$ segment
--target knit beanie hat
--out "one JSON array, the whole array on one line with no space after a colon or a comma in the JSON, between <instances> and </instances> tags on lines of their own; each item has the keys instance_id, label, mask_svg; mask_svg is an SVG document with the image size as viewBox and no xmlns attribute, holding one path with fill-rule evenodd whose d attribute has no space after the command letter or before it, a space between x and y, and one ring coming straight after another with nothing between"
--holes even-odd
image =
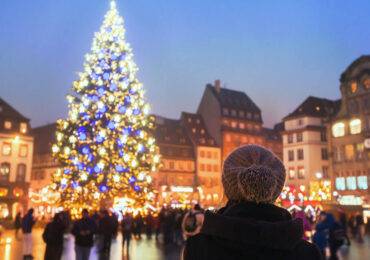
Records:
<instances>
[{"instance_id":1,"label":"knit beanie hat","mask_svg":"<svg viewBox=\"0 0 370 260\"><path fill-rule=\"evenodd\" d=\"M284 184L286 175L284 165L278 157L270 151L263 147L258 145L245 145L234 150L226 159L223 166L222 181L225 194L229 200L242 201L247 201L259 203L274 203L281 192Z\"/></svg>"}]
</instances>

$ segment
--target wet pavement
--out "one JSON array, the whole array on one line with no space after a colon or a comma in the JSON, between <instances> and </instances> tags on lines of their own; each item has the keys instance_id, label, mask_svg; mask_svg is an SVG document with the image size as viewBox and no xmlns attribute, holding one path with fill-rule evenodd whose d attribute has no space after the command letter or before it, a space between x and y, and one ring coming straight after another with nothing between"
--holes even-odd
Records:
<instances>
[{"instance_id":1,"label":"wet pavement","mask_svg":"<svg viewBox=\"0 0 370 260\"><path fill-rule=\"evenodd\" d=\"M139 260L143 259L150 260L158 260L162 259L169 260L175 260L180 259L181 251L181 247L173 245L171 246L164 246L161 240L157 241L154 239L149 240L144 237L140 240L132 239L129 250L129 255L127 251L123 252L121 244L121 237L120 235L112 242L111 253L111 260ZM10 231L6 231L0 244L0 260L17 260L22 259L22 241L15 239L14 232ZM370 259L370 238L367 236L364 243L359 243L353 240L350 247L343 246L340 252L340 259L347 260L364 260ZM42 260L45 248L45 245L41 237L42 229L35 229L33 233L34 244L33 249L34 260ZM74 238L70 235L66 235L65 239L63 256L62 260L71 260L75 259L74 250ZM97 260L96 248L93 247L90 260Z\"/></svg>"}]
</instances>

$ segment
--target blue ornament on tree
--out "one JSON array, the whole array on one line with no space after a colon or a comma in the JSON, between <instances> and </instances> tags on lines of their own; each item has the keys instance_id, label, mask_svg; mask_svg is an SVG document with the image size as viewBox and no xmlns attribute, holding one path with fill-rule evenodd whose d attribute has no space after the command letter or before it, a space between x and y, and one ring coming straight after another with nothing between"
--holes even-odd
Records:
<instances>
[{"instance_id":1,"label":"blue ornament on tree","mask_svg":"<svg viewBox=\"0 0 370 260\"><path fill-rule=\"evenodd\" d=\"M71 172L71 170L69 169L64 169L64 173L66 174L70 174Z\"/></svg>"},{"instance_id":2,"label":"blue ornament on tree","mask_svg":"<svg viewBox=\"0 0 370 260\"><path fill-rule=\"evenodd\" d=\"M105 93L105 91L103 87L99 87L97 91L100 96L103 96Z\"/></svg>"},{"instance_id":3,"label":"blue ornament on tree","mask_svg":"<svg viewBox=\"0 0 370 260\"><path fill-rule=\"evenodd\" d=\"M94 71L91 75L91 78L94 80L98 80L99 78L98 73L97 75Z\"/></svg>"},{"instance_id":4,"label":"blue ornament on tree","mask_svg":"<svg viewBox=\"0 0 370 260\"><path fill-rule=\"evenodd\" d=\"M105 184L103 184L99 186L99 190L104 193L105 192L109 189L108 188Z\"/></svg>"},{"instance_id":5,"label":"blue ornament on tree","mask_svg":"<svg viewBox=\"0 0 370 260\"><path fill-rule=\"evenodd\" d=\"M133 176L132 175L129 179L129 183L131 184L135 182L136 180L137 179Z\"/></svg>"},{"instance_id":6,"label":"blue ornament on tree","mask_svg":"<svg viewBox=\"0 0 370 260\"><path fill-rule=\"evenodd\" d=\"M110 73L106 72L103 74L103 79L105 80L109 80L110 77Z\"/></svg>"},{"instance_id":7,"label":"blue ornament on tree","mask_svg":"<svg viewBox=\"0 0 370 260\"><path fill-rule=\"evenodd\" d=\"M111 130L115 129L115 125L114 121L109 121L108 125L106 126Z\"/></svg>"},{"instance_id":8,"label":"blue ornament on tree","mask_svg":"<svg viewBox=\"0 0 370 260\"><path fill-rule=\"evenodd\" d=\"M136 192L140 191L140 187L136 185L135 184L134 189Z\"/></svg>"},{"instance_id":9,"label":"blue ornament on tree","mask_svg":"<svg viewBox=\"0 0 370 260\"><path fill-rule=\"evenodd\" d=\"M114 83L112 83L109 88L111 91L116 91L118 88L116 84Z\"/></svg>"},{"instance_id":10,"label":"blue ornament on tree","mask_svg":"<svg viewBox=\"0 0 370 260\"><path fill-rule=\"evenodd\" d=\"M127 109L126 108L124 105L121 105L119 108L119 112L123 114L125 113Z\"/></svg>"}]
</instances>

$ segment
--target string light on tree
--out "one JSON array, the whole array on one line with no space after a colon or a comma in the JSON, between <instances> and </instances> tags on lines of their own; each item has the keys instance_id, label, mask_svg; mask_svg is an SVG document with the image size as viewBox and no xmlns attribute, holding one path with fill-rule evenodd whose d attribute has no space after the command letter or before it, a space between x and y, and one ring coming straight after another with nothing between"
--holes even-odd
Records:
<instances>
[{"instance_id":1,"label":"string light on tree","mask_svg":"<svg viewBox=\"0 0 370 260\"><path fill-rule=\"evenodd\" d=\"M155 140L152 136L154 127L154 118L149 115L149 105L145 102L143 86L136 78L137 67L134 62L131 48L125 40L125 30L123 24L123 18L118 14L115 1L112 1L99 32L96 33L93 42L91 52L85 56L84 72L79 73L79 79L74 82L72 89L74 93L67 96L69 111L68 118L57 121L56 143L52 147L53 153L63 167L62 171L55 174L53 179L56 187L61 193L62 207L75 210L83 208L96 209L100 207L100 201L123 197L130 199L136 208L145 206L152 198L150 172L156 170L160 160Z\"/></svg>"}]
</instances>

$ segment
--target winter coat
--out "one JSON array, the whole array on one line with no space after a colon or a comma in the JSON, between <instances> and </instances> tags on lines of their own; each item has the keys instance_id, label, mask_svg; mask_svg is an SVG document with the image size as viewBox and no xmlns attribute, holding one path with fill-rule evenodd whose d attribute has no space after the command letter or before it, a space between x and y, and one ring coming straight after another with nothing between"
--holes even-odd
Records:
<instances>
[{"instance_id":1,"label":"winter coat","mask_svg":"<svg viewBox=\"0 0 370 260\"><path fill-rule=\"evenodd\" d=\"M286 210L270 204L259 204L243 202L237 203L229 202L227 206L216 213L206 211L204 222L200 233L188 239L186 245L184 252L184 260L199 260L203 259L222 260L247 259L252 260L256 259L263 260L267 259L280 260L298 259L301 260L317 260L321 259L321 255L316 246L302 239L303 233L303 228L302 221L298 219L292 220L290 213Z\"/></svg>"},{"instance_id":2,"label":"winter coat","mask_svg":"<svg viewBox=\"0 0 370 260\"><path fill-rule=\"evenodd\" d=\"M72 233L75 237L75 244L82 247L92 247L94 242L93 239L94 234L97 232L97 227L95 221L90 218L82 218L74 223L73 230L72 228Z\"/></svg>"},{"instance_id":3,"label":"winter coat","mask_svg":"<svg viewBox=\"0 0 370 260\"><path fill-rule=\"evenodd\" d=\"M32 232L32 228L35 223L35 221L32 214L27 214L23 217L22 222L22 229L23 233L30 233Z\"/></svg>"},{"instance_id":4,"label":"winter coat","mask_svg":"<svg viewBox=\"0 0 370 260\"><path fill-rule=\"evenodd\" d=\"M64 238L65 227L63 223L59 221L53 221L49 223L48 223L45 228L42 237L45 243L48 245L59 246L57 245L63 246L63 242Z\"/></svg>"},{"instance_id":5,"label":"winter coat","mask_svg":"<svg viewBox=\"0 0 370 260\"><path fill-rule=\"evenodd\" d=\"M312 240L313 240L314 244L316 244L321 251L322 251L328 246L328 242L329 230L333 226L334 222L334 218L331 214L327 214L327 216L325 220L323 221L318 223L315 228L315 233Z\"/></svg>"}]
</instances>

